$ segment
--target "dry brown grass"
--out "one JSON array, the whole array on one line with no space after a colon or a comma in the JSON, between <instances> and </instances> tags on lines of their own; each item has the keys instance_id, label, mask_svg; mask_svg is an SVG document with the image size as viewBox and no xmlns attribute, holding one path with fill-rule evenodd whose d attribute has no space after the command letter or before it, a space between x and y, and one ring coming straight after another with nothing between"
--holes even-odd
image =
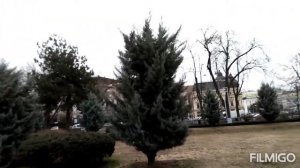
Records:
<instances>
[{"instance_id":1,"label":"dry brown grass","mask_svg":"<svg viewBox=\"0 0 300 168\"><path fill-rule=\"evenodd\" d=\"M162 151L158 153L154 167L165 168L202 168L253 167L257 168L262 167L283 167L300 168L300 122L296 122L292 123L282 123L258 125L244 126L221 127L207 128L194 128L190 129L189 134L184 145L167 150ZM135 150L134 147L129 146L121 142L117 142L115 150L112 160L118 160L118 167L133 168L147 167L147 161L145 155ZM280 152L291 152L295 153L297 158L295 163L249 163L249 152L261 152L265 153Z\"/></svg>"}]
</instances>

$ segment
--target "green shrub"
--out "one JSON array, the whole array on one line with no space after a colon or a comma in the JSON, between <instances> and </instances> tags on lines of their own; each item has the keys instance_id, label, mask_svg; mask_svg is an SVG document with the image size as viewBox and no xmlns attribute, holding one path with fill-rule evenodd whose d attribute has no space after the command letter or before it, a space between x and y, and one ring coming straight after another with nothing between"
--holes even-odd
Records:
<instances>
[{"instance_id":1,"label":"green shrub","mask_svg":"<svg viewBox=\"0 0 300 168\"><path fill-rule=\"evenodd\" d=\"M112 127L108 127L106 130L106 133L111 137L115 139L116 141L121 140L122 140L121 137L120 133L118 132L114 126L110 126Z\"/></svg>"},{"instance_id":2,"label":"green shrub","mask_svg":"<svg viewBox=\"0 0 300 168\"><path fill-rule=\"evenodd\" d=\"M25 141L21 144L16 160L18 166L46 167L96 167L100 165L104 157L108 157L112 155L114 151L115 141L110 137L106 135L97 133L89 132L78 132L56 131L44 131L32 135Z\"/></svg>"},{"instance_id":3,"label":"green shrub","mask_svg":"<svg viewBox=\"0 0 300 168\"><path fill-rule=\"evenodd\" d=\"M278 117L277 119L282 120L289 120L290 118L290 114L285 112L281 112Z\"/></svg>"},{"instance_id":4,"label":"green shrub","mask_svg":"<svg viewBox=\"0 0 300 168\"><path fill-rule=\"evenodd\" d=\"M275 120L279 115L280 111L280 107L278 103L276 89L268 84L265 84L263 83L258 91L258 98L257 105L259 112L267 121L271 122Z\"/></svg>"},{"instance_id":5,"label":"green shrub","mask_svg":"<svg viewBox=\"0 0 300 168\"><path fill-rule=\"evenodd\" d=\"M203 101L203 108L202 117L208 121L209 125L213 126L218 124L220 119L220 115L219 102L215 94L215 93L210 90L208 90L205 95Z\"/></svg>"}]
</instances>

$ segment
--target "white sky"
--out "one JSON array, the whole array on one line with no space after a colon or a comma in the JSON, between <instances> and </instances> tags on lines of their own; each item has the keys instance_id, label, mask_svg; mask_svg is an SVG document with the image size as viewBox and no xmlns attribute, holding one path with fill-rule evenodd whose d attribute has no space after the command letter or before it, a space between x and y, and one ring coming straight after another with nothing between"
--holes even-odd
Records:
<instances>
[{"instance_id":1,"label":"white sky","mask_svg":"<svg viewBox=\"0 0 300 168\"><path fill-rule=\"evenodd\" d=\"M282 69L278 64L287 64L290 57L294 55L300 51L299 41L300 37L300 3L296 0L212 0L187 0L183 1L175 0L118 0L100 1L76 0L0 0L0 58L4 58L12 66L16 66L21 68L33 63L33 58L37 56L37 47L35 43L45 41L52 34L57 34L66 39L68 43L79 47L80 54L86 56L88 60L88 64L94 71L98 75L114 78L114 67L118 65L118 50L122 50L124 44L120 31L127 33L134 28L140 29L151 11L152 18L152 27L157 28L159 22L162 20L165 26L173 32L181 25L182 29L180 36L180 40L186 40L191 44L196 39L201 37L200 28L205 29L209 26L218 31L233 30L236 34L235 38L244 44L254 38L263 45L265 52L271 57L270 70L281 75ZM250 74L244 89L257 89L262 81L271 81L272 77L264 75L258 72L254 72ZM189 54L184 53L185 60L180 69L181 74L188 71L191 65L191 59ZM191 84L193 82L191 73L187 73L187 83ZM275 83L278 83L275 78Z\"/></svg>"}]
</instances>

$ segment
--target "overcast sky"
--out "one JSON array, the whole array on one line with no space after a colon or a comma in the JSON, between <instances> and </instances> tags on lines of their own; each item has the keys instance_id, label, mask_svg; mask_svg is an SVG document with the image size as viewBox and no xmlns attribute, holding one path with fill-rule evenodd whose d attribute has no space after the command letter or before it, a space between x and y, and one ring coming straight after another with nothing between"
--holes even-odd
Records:
<instances>
[{"instance_id":1,"label":"overcast sky","mask_svg":"<svg viewBox=\"0 0 300 168\"><path fill-rule=\"evenodd\" d=\"M197 39L201 38L201 30L210 27L219 31L231 30L235 32L235 39L245 44L255 38L264 48L266 54L270 56L272 62L268 66L270 70L279 74L283 71L278 64L287 64L290 58L300 51L300 9L300 3L296 0L208 0L187 0L183 1L175 0L112 0L104 1L74 0L0 0L0 58L4 58L10 65L21 68L33 63L33 58L38 56L36 43L44 41L52 34L57 34L66 39L68 43L79 47L79 54L87 56L88 64L94 71L98 75L114 78L114 67L118 65L118 50L122 50L124 44L120 31L127 33L134 28L139 30L151 11L153 28L157 28L158 24L162 20L165 26L172 32L182 25L180 40L187 40L190 45ZM251 72L244 89L257 89L262 81L270 82L273 78L258 72ZM190 56L184 52L184 62L179 70L181 74L186 72L188 85L192 83L192 73L188 72L192 64ZM209 80L208 76L203 80ZM278 83L274 78L275 83Z\"/></svg>"}]
</instances>

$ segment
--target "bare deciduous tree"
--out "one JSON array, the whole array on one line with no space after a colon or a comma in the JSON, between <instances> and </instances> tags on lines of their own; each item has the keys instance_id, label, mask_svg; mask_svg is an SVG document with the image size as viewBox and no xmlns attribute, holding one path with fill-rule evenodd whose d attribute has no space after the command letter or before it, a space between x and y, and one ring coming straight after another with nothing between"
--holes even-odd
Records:
<instances>
[{"instance_id":1,"label":"bare deciduous tree","mask_svg":"<svg viewBox=\"0 0 300 168\"><path fill-rule=\"evenodd\" d=\"M295 56L294 55L290 61L292 63L289 65L284 65L284 70L289 70L291 75L289 75L286 77L281 78L281 80L283 80L294 89L296 96L297 113L300 114L299 94L299 90L300 72L300 53L297 53Z\"/></svg>"},{"instance_id":2,"label":"bare deciduous tree","mask_svg":"<svg viewBox=\"0 0 300 168\"><path fill-rule=\"evenodd\" d=\"M293 65L292 63L291 68L293 70L296 75L296 76L298 79L299 81L300 79L300 69L299 71L300 63L300 53L296 54L292 59Z\"/></svg>"},{"instance_id":3,"label":"bare deciduous tree","mask_svg":"<svg viewBox=\"0 0 300 168\"><path fill-rule=\"evenodd\" d=\"M200 63L200 57L198 54L199 66L197 70L196 61L197 63L196 59L195 61L196 57L190 48L189 51L191 55L193 63L193 71L195 82L195 84L194 84L196 92L197 98L199 102L199 103L200 112L203 112L203 94L202 83L201 85L202 81L202 65L204 65ZM198 87L199 82L198 77L199 74L200 81L200 87ZM198 75L197 73L198 71L199 73Z\"/></svg>"},{"instance_id":4,"label":"bare deciduous tree","mask_svg":"<svg viewBox=\"0 0 300 168\"><path fill-rule=\"evenodd\" d=\"M233 88L235 97L237 115L239 118L239 103L238 98L241 92L245 77L245 74L253 69L257 68L264 69L264 63L270 59L263 53L264 57L256 57L250 56L254 50L258 50L262 51L261 46L257 44L255 40L251 41L246 48L242 50L238 42L233 40L233 35L228 31L223 35L219 34L218 32L214 32L209 35L207 30L203 32L203 39L197 42L201 44L208 56L207 61L207 68L211 77L218 96L221 102L222 106L226 109L227 117L229 118L231 117L228 97L226 90L225 101L220 91L220 89L216 80L215 73L222 71L224 73L225 87L228 89ZM212 66L213 64L217 65L216 66L215 70Z\"/></svg>"}]
</instances>

